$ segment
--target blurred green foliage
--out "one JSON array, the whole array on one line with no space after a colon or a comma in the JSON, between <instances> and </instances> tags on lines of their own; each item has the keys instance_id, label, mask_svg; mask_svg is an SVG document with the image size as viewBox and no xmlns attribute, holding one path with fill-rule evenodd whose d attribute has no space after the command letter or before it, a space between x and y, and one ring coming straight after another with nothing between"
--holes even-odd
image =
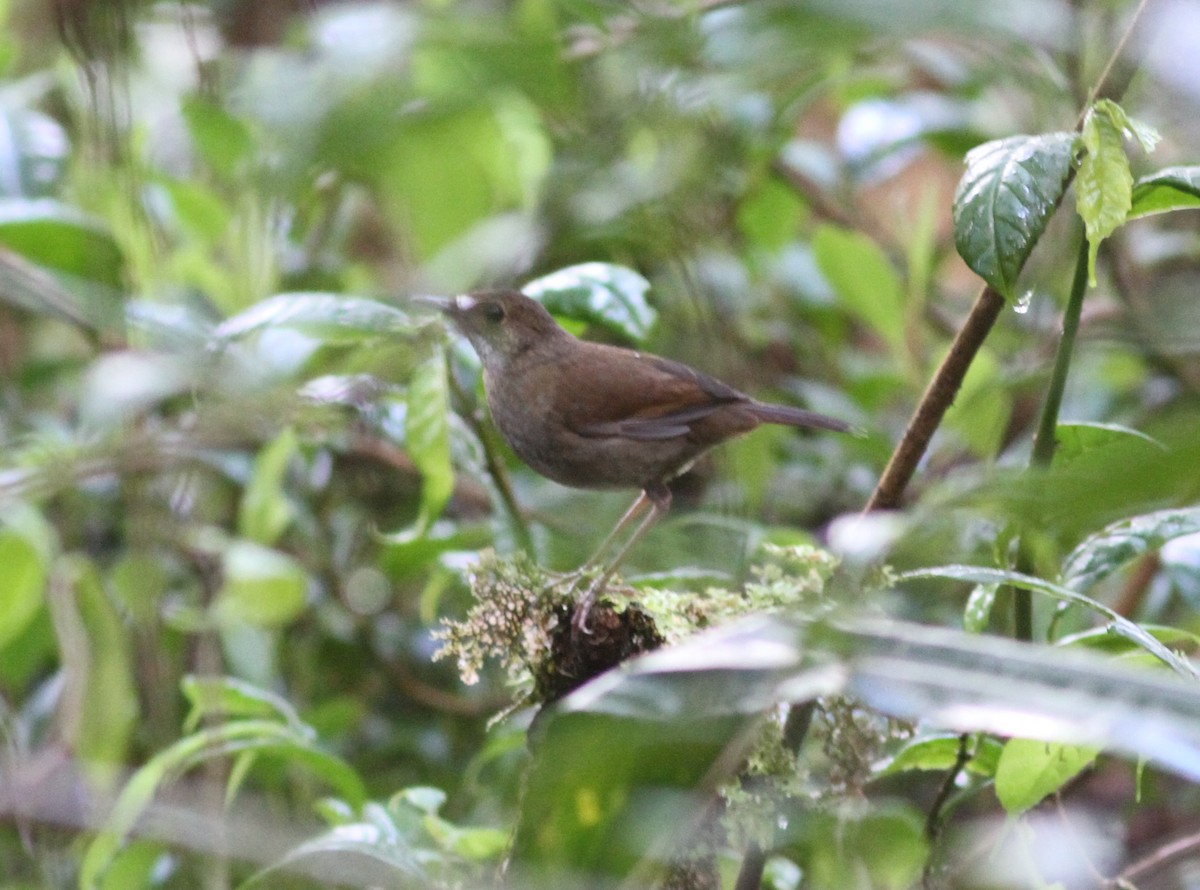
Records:
<instances>
[{"instance_id":1,"label":"blurred green foliage","mask_svg":"<svg viewBox=\"0 0 1200 890\"><path fill-rule=\"evenodd\" d=\"M1183 5L1016 0L987 4L917 2L427 2L6 0L0 17L0 887L472 886L492 880L503 860L516 886L699 886L795 888L1073 885L1051 848L1092 851L1082 874L1136 882L1144 850L1128 839L1181 832L1200 795L1200 701L1193 670L1200 604L1200 313L1197 308L1200 91L1193 60L1167 37L1190 24ZM652 655L577 691L550 710L488 722L515 694L494 664L470 687L434 655L441 621L468 615L480 551L520 549L555 571L578 566L624 509L626 495L568 491L523 469L488 426L477 361L410 298L514 283L543 300L571 331L680 358L755 394L840 416L869 431L861 439L763 430L704 459L676 484L676 511L630 556L626 578L655 604L742 598L756 616ZM977 273L1010 301L931 444L902 512L857 517L979 288ZM1051 370L1078 249L1096 263L1073 351ZM1053 462L1025 470L1046 393L1065 381ZM1128 93L1082 111L1127 30ZM832 578L771 557L818 540L841 561ZM1068 837L1035 820L1041 800L1053 794L1083 818ZM1034 645L1007 641L1013 597L1032 597Z\"/></svg>"}]
</instances>

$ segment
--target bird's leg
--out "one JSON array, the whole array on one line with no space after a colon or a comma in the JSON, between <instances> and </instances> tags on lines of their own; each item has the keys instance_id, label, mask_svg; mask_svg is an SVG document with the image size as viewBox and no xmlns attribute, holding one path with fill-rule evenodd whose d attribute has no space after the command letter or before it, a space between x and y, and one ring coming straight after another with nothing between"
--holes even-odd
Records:
<instances>
[{"instance_id":1,"label":"bird's leg","mask_svg":"<svg viewBox=\"0 0 1200 890\"><path fill-rule=\"evenodd\" d=\"M622 531L628 526L630 522L650 504L650 500L643 490L619 520L611 531L583 565L579 572L584 573L602 563L602 557L610 550Z\"/></svg>"},{"instance_id":2,"label":"bird's leg","mask_svg":"<svg viewBox=\"0 0 1200 890\"><path fill-rule=\"evenodd\" d=\"M585 634L589 633L588 620L591 608L599 591L603 589L624 558L645 533L670 509L672 495L665 483L658 482L647 486L602 544L588 564L595 563L604 552L609 549L621 530L641 511L647 501L652 506L650 511L597 578L590 583L576 605L572 623L575 630Z\"/></svg>"}]
</instances>

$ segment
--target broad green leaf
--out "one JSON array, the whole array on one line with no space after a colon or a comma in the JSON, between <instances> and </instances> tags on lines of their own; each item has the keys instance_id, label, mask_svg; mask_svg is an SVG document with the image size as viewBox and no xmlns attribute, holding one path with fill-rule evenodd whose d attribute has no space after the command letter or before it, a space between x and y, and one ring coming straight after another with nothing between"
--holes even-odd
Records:
<instances>
[{"instance_id":1,"label":"broad green leaf","mask_svg":"<svg viewBox=\"0 0 1200 890\"><path fill-rule=\"evenodd\" d=\"M308 578L302 566L291 556L246 540L237 540L228 545L222 555L223 582L213 606L213 615L220 624L246 623L257 626L272 627L288 623L298 617L305 607Z\"/></svg>"},{"instance_id":2,"label":"broad green leaf","mask_svg":"<svg viewBox=\"0 0 1200 890\"><path fill-rule=\"evenodd\" d=\"M369 299L326 293L288 293L274 296L226 320L214 331L214 341L219 342L240 338L268 327L288 327L328 343L353 345L372 338L411 334L415 329L405 313L389 305Z\"/></svg>"},{"instance_id":3,"label":"broad green leaf","mask_svg":"<svg viewBox=\"0 0 1200 890\"><path fill-rule=\"evenodd\" d=\"M351 175L376 181L384 197L383 206L399 232L407 234L418 258L429 259L454 239L467 233L471 227L500 212L531 209L550 165L552 151L539 111L517 92L492 92L481 102L424 105L401 117L387 143L358 154L348 165ZM345 143L344 132L328 133L327 144ZM379 99L371 97L372 115L378 116Z\"/></svg>"},{"instance_id":4,"label":"broad green leaf","mask_svg":"<svg viewBox=\"0 0 1200 890\"><path fill-rule=\"evenodd\" d=\"M253 149L253 139L248 126L222 108L203 98L192 97L185 100L182 105L182 115L199 154L209 166L226 178L232 178L251 156Z\"/></svg>"},{"instance_id":5,"label":"broad green leaf","mask_svg":"<svg viewBox=\"0 0 1200 890\"><path fill-rule=\"evenodd\" d=\"M183 233L205 244L215 244L228 235L233 219L233 209L206 183L190 180L164 180L157 184L169 200L169 208L173 213L173 221Z\"/></svg>"},{"instance_id":6,"label":"broad green leaf","mask_svg":"<svg viewBox=\"0 0 1200 890\"><path fill-rule=\"evenodd\" d=\"M293 509L283 484L288 467L299 450L299 443L294 429L288 426L276 438L261 449L255 460L252 476L244 491L239 507L238 528L240 535L259 544L270 546L276 543L293 518Z\"/></svg>"},{"instance_id":7,"label":"broad green leaf","mask_svg":"<svg viewBox=\"0 0 1200 890\"><path fill-rule=\"evenodd\" d=\"M1055 431L1056 445L1053 461L1055 466L1063 466L1092 451L1109 447L1116 443L1136 444L1140 441L1153 448L1163 449L1162 445L1151 437L1135 429L1114 424L1071 422L1058 424Z\"/></svg>"},{"instance_id":8,"label":"broad green leaf","mask_svg":"<svg viewBox=\"0 0 1200 890\"><path fill-rule=\"evenodd\" d=\"M649 335L657 319L657 313L645 299L651 284L641 275L626 267L607 263L591 262L565 268L528 283L522 288L525 294L543 303L552 313L602 327L635 343L642 343Z\"/></svg>"},{"instance_id":9,"label":"broad green leaf","mask_svg":"<svg viewBox=\"0 0 1200 890\"><path fill-rule=\"evenodd\" d=\"M955 193L953 207L956 247L966 264L997 291L1011 301L1019 274L1061 199L1070 170L1076 136L1071 132L1055 132L1036 136L1019 135L986 143L975 148L965 156L967 167Z\"/></svg>"},{"instance_id":10,"label":"broad green leaf","mask_svg":"<svg viewBox=\"0 0 1200 890\"><path fill-rule=\"evenodd\" d=\"M449 419L450 409L446 362L441 350L435 350L434 354L416 369L409 383L405 421L405 437L407 450L422 478L419 530L423 533L441 512L453 491L454 476L450 453Z\"/></svg>"},{"instance_id":11,"label":"broad green leaf","mask_svg":"<svg viewBox=\"0 0 1200 890\"><path fill-rule=\"evenodd\" d=\"M886 619L862 619L834 629L832 642L844 634L841 650L852 660L848 690L869 705L893 716L918 719L931 728L1042 738L1048 741L1094 746L1152 760L1183 777L1200 778L1200 691L1194 679L1128 665L1083 651L1019 642L997 637L901 623Z\"/></svg>"},{"instance_id":12,"label":"broad green leaf","mask_svg":"<svg viewBox=\"0 0 1200 890\"><path fill-rule=\"evenodd\" d=\"M1200 507L1160 511L1130 518L1112 524L1082 541L1064 560L1061 583L1074 589L1085 590L1142 554L1156 550L1170 540L1200 532Z\"/></svg>"},{"instance_id":13,"label":"broad green leaf","mask_svg":"<svg viewBox=\"0 0 1200 890\"><path fill-rule=\"evenodd\" d=\"M775 252L795 242L798 225L804 214L805 206L795 189L788 186L776 177L765 179L743 197L738 207L736 220L739 232L752 250Z\"/></svg>"},{"instance_id":14,"label":"broad green leaf","mask_svg":"<svg viewBox=\"0 0 1200 890\"><path fill-rule=\"evenodd\" d=\"M945 426L961 438L976 455L987 460L999 450L1012 413L1013 396L1004 372L993 351L986 346L979 350L967 371L959 392L945 417Z\"/></svg>"},{"instance_id":15,"label":"broad green leaf","mask_svg":"<svg viewBox=\"0 0 1200 890\"><path fill-rule=\"evenodd\" d=\"M0 196L7 197L38 198L51 196L57 190L66 169L70 148L67 135L62 126L51 117L39 111L26 108L0 107Z\"/></svg>"},{"instance_id":16,"label":"broad green leaf","mask_svg":"<svg viewBox=\"0 0 1200 890\"><path fill-rule=\"evenodd\" d=\"M1132 204L1133 179L1124 145L1124 115L1114 103L1102 99L1087 112L1080 137L1083 150L1075 183L1077 212L1084 221L1089 248L1089 284L1095 286L1095 263L1100 243L1125 222Z\"/></svg>"},{"instance_id":17,"label":"broad green leaf","mask_svg":"<svg viewBox=\"0 0 1200 890\"><path fill-rule=\"evenodd\" d=\"M292 704L281 695L254 685L236 677L187 675L181 680L181 691L192 706L183 726L186 732L194 731L205 718L218 717L227 720L249 718L275 719L284 722L299 733L314 737L311 728L304 725Z\"/></svg>"},{"instance_id":18,"label":"broad green leaf","mask_svg":"<svg viewBox=\"0 0 1200 890\"><path fill-rule=\"evenodd\" d=\"M318 778L330 784L341 796L357 806L365 800L365 789L357 774L347 763L317 747L308 733L298 732L295 728L264 720L241 720L202 730L182 738L153 757L133 774L120 793L99 832L86 849L79 875L79 886L85 890L96 890L112 861L158 792L189 770L213 758L234 756L249 752L272 755L308 769Z\"/></svg>"},{"instance_id":19,"label":"broad green leaf","mask_svg":"<svg viewBox=\"0 0 1200 890\"><path fill-rule=\"evenodd\" d=\"M1017 815L1035 806L1048 796L1061 789L1064 784L1093 762L1098 754L1097 748L1016 738L1006 743L1000 756L995 775L995 791L1001 803L1010 815Z\"/></svg>"},{"instance_id":20,"label":"broad green leaf","mask_svg":"<svg viewBox=\"0 0 1200 890\"><path fill-rule=\"evenodd\" d=\"M818 266L847 310L864 323L886 342L895 354L903 354L905 343L905 317L903 284L893 266L878 245L865 235L830 225L822 225L817 228L812 241L813 252Z\"/></svg>"},{"instance_id":21,"label":"broad green leaf","mask_svg":"<svg viewBox=\"0 0 1200 890\"><path fill-rule=\"evenodd\" d=\"M958 762L961 743L961 735L938 734L915 739L904 746L880 767L880 773L884 775L913 770L947 771ZM990 777L994 775L1003 744L990 737L981 735L967 739L967 751L969 756L962 768L975 775Z\"/></svg>"},{"instance_id":22,"label":"broad green leaf","mask_svg":"<svg viewBox=\"0 0 1200 890\"><path fill-rule=\"evenodd\" d=\"M56 566L50 588L51 613L66 678L59 709L64 740L96 778L109 782L127 759L128 747L135 727L139 709L133 662L133 647L127 627L105 591L95 564L80 555L67 555Z\"/></svg>"},{"instance_id":23,"label":"broad green leaf","mask_svg":"<svg viewBox=\"0 0 1200 890\"><path fill-rule=\"evenodd\" d=\"M124 258L114 238L103 224L70 206L51 199L0 199L0 245L43 267L67 274L83 281L96 283L115 290L122 286L124 274Z\"/></svg>"},{"instance_id":24,"label":"broad green leaf","mask_svg":"<svg viewBox=\"0 0 1200 890\"><path fill-rule=\"evenodd\" d=\"M31 624L43 605L50 566L56 545L54 531L38 511L29 506L17 502L0 513L0 650L19 637Z\"/></svg>"},{"instance_id":25,"label":"broad green leaf","mask_svg":"<svg viewBox=\"0 0 1200 890\"><path fill-rule=\"evenodd\" d=\"M1133 186L1131 207L1127 217L1131 219L1175 210L1200 208L1200 166L1178 166L1167 168L1139 179Z\"/></svg>"},{"instance_id":26,"label":"broad green leaf","mask_svg":"<svg viewBox=\"0 0 1200 890\"><path fill-rule=\"evenodd\" d=\"M897 580L904 581L931 578L949 579L978 584L1006 584L1046 595L1057 600L1078 605L1099 613L1109 620L1113 631L1136 643L1182 676L1193 679L1200 678L1200 674L1188 662L1169 650L1152 635L1133 622L1103 604L1067 587L1017 572L991 568L960 565L951 565L918 570L902 573Z\"/></svg>"},{"instance_id":27,"label":"broad green leaf","mask_svg":"<svg viewBox=\"0 0 1200 890\"><path fill-rule=\"evenodd\" d=\"M160 840L136 840L129 843L115 855L98 890L132 890L136 888L149 888L160 886L159 879L163 863L171 854L168 843Z\"/></svg>"}]
</instances>

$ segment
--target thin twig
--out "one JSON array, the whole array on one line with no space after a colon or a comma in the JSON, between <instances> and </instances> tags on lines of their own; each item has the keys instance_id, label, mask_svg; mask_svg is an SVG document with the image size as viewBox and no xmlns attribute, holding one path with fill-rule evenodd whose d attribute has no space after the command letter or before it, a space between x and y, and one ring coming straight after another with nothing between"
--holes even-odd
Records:
<instances>
[{"instance_id":1,"label":"thin twig","mask_svg":"<svg viewBox=\"0 0 1200 890\"><path fill-rule=\"evenodd\" d=\"M1159 869L1163 869L1180 860L1193 857L1200 854L1200 832L1179 838L1163 845L1128 867L1120 874L1104 885L1108 887L1117 888L1130 886L1140 879L1144 879Z\"/></svg>"}]
</instances>

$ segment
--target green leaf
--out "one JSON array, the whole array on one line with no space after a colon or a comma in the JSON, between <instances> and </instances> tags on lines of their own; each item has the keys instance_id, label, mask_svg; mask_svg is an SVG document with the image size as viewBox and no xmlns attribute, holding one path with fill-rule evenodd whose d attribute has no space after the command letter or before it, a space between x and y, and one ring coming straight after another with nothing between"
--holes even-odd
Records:
<instances>
[{"instance_id":1,"label":"green leaf","mask_svg":"<svg viewBox=\"0 0 1200 890\"><path fill-rule=\"evenodd\" d=\"M99 777L111 781L126 758L139 711L133 664L133 647L127 628L104 589L95 564L81 555L65 555L55 568L50 588L51 612L66 680L59 706L64 741Z\"/></svg>"},{"instance_id":2,"label":"green leaf","mask_svg":"<svg viewBox=\"0 0 1200 890\"><path fill-rule=\"evenodd\" d=\"M286 427L274 440L262 448L255 460L253 471L239 506L238 527L240 535L254 542L268 546L273 545L292 521L294 512L283 485L287 470L292 460L299 453L299 443L294 428Z\"/></svg>"},{"instance_id":3,"label":"green leaf","mask_svg":"<svg viewBox=\"0 0 1200 890\"><path fill-rule=\"evenodd\" d=\"M337 158L351 176L377 182L383 196L383 206L397 230L408 235L417 256L426 260L485 219L508 210L531 210L549 166L553 152L538 110L517 92L490 91L483 102L425 104L397 118L396 112L388 108L386 145L371 145L369 138L362 152L351 148L351 158ZM324 140L330 151L345 155L345 124L334 117ZM375 95L367 93L370 116L378 119L380 102Z\"/></svg>"},{"instance_id":4,"label":"green leaf","mask_svg":"<svg viewBox=\"0 0 1200 890\"><path fill-rule=\"evenodd\" d=\"M416 369L409 383L405 421L405 436L407 449L422 478L422 489L418 527L422 535L441 512L453 491L454 476L450 453L449 418L450 411L448 383L445 358L440 348Z\"/></svg>"},{"instance_id":5,"label":"green leaf","mask_svg":"<svg viewBox=\"0 0 1200 890\"><path fill-rule=\"evenodd\" d=\"M958 760L961 743L961 735L938 734L915 739L904 746L881 766L880 774L885 775L914 770L946 771L954 767ZM993 777L1002 748L1001 743L990 737L981 735L967 740L967 750L970 755L963 768L970 773L985 777Z\"/></svg>"},{"instance_id":6,"label":"green leaf","mask_svg":"<svg viewBox=\"0 0 1200 890\"><path fill-rule=\"evenodd\" d=\"M124 275L124 258L114 238L105 226L75 208L51 199L0 199L0 244L38 265L116 290L121 288Z\"/></svg>"},{"instance_id":7,"label":"green leaf","mask_svg":"<svg viewBox=\"0 0 1200 890\"><path fill-rule=\"evenodd\" d=\"M828 225L822 225L817 228L812 241L814 256L821 272L828 281L845 307L886 342L896 355L904 354L905 349L905 324L904 291L901 280L887 257L875 242L860 233Z\"/></svg>"},{"instance_id":8,"label":"green leaf","mask_svg":"<svg viewBox=\"0 0 1200 890\"><path fill-rule=\"evenodd\" d=\"M1083 149L1075 184L1077 211L1084 222L1089 246L1089 284L1095 285L1095 263L1100 243L1125 222L1132 205L1133 179L1123 141L1124 113L1113 103L1101 99L1086 114L1079 142Z\"/></svg>"},{"instance_id":9,"label":"green leaf","mask_svg":"<svg viewBox=\"0 0 1200 890\"><path fill-rule=\"evenodd\" d=\"M1092 763L1098 754L1098 748L1015 738L1006 743L1000 756L995 775L995 788L998 799L1010 815L1017 815L1040 803L1045 797L1060 790L1064 784Z\"/></svg>"},{"instance_id":10,"label":"green leaf","mask_svg":"<svg viewBox=\"0 0 1200 890\"><path fill-rule=\"evenodd\" d=\"M204 183L195 181L165 179L158 184L169 200L169 207L174 213L174 221L183 233L206 244L217 244L228 234L233 221L233 211L210 186Z\"/></svg>"},{"instance_id":11,"label":"green leaf","mask_svg":"<svg viewBox=\"0 0 1200 890\"><path fill-rule=\"evenodd\" d=\"M1130 211L1128 215L1130 219L1182 209L1200 208L1200 166L1177 166L1167 168L1139 179L1133 186Z\"/></svg>"},{"instance_id":12,"label":"green leaf","mask_svg":"<svg viewBox=\"0 0 1200 890\"><path fill-rule=\"evenodd\" d=\"M297 618L305 607L308 578L302 566L293 558L285 554L246 540L237 540L228 545L222 555L223 582L213 606L213 615L220 624L244 623L267 627L282 625Z\"/></svg>"},{"instance_id":13,"label":"green leaf","mask_svg":"<svg viewBox=\"0 0 1200 890\"><path fill-rule=\"evenodd\" d=\"M641 275L626 267L607 263L591 262L565 268L528 283L522 289L525 294L540 301L554 314L597 325L634 343L642 343L649 335L657 319L657 313L645 299L651 284Z\"/></svg>"},{"instance_id":14,"label":"green leaf","mask_svg":"<svg viewBox=\"0 0 1200 890\"><path fill-rule=\"evenodd\" d=\"M0 107L0 196L7 197L39 198L48 197L56 192L65 172L69 158L70 146L66 132L58 122L42 112L26 108Z\"/></svg>"},{"instance_id":15,"label":"green leaf","mask_svg":"<svg viewBox=\"0 0 1200 890\"><path fill-rule=\"evenodd\" d=\"M1019 274L1061 199L1070 170L1076 137L1074 133L1057 132L1034 136L1021 135L981 144L966 155L966 169L954 195L953 214L957 250L969 267L997 291L1011 301Z\"/></svg>"},{"instance_id":16,"label":"green leaf","mask_svg":"<svg viewBox=\"0 0 1200 890\"><path fill-rule=\"evenodd\" d=\"M752 249L762 251L778 251L795 241L798 225L803 216L805 205L795 190L778 179L773 177L765 179L744 195L738 206L736 219L738 231Z\"/></svg>"},{"instance_id":17,"label":"green leaf","mask_svg":"<svg viewBox=\"0 0 1200 890\"><path fill-rule=\"evenodd\" d=\"M230 318L216 328L213 335L217 343L243 337L270 327L288 327L328 343L352 345L375 338L412 334L416 329L405 313L391 306L373 300L327 293L288 293L273 296Z\"/></svg>"},{"instance_id":18,"label":"green leaf","mask_svg":"<svg viewBox=\"0 0 1200 890\"><path fill-rule=\"evenodd\" d=\"M967 371L959 392L945 417L945 426L959 436L975 454L985 459L994 454L1002 447L1002 441L1012 413L1013 397L1005 374L993 351L985 347L979 350Z\"/></svg>"},{"instance_id":19,"label":"green leaf","mask_svg":"<svg viewBox=\"0 0 1200 890\"><path fill-rule=\"evenodd\" d=\"M1135 445L1142 443L1153 448L1164 449L1163 445L1151 437L1135 429L1115 424L1073 422L1058 424L1055 431L1056 445L1053 461L1054 466L1061 467L1089 453L1110 447L1119 443Z\"/></svg>"},{"instance_id":20,"label":"green leaf","mask_svg":"<svg viewBox=\"0 0 1200 890\"><path fill-rule=\"evenodd\" d=\"M1064 560L1061 583L1074 589L1085 590L1144 553L1155 551L1171 540L1200 532L1200 507L1159 511L1119 521L1086 538Z\"/></svg>"},{"instance_id":21,"label":"green leaf","mask_svg":"<svg viewBox=\"0 0 1200 890\"><path fill-rule=\"evenodd\" d=\"M18 502L0 512L0 650L20 637L31 624L43 605L50 565L56 546L54 531L38 511Z\"/></svg>"},{"instance_id":22,"label":"green leaf","mask_svg":"<svg viewBox=\"0 0 1200 890\"><path fill-rule=\"evenodd\" d=\"M181 681L181 690L192 707L185 721L185 731L193 731L205 718L218 717L225 720L249 718L273 719L287 724L299 733L312 735L312 730L303 723L292 704L280 695L235 677L226 677L187 675Z\"/></svg>"},{"instance_id":23,"label":"green leaf","mask_svg":"<svg viewBox=\"0 0 1200 890\"><path fill-rule=\"evenodd\" d=\"M358 807L365 799L365 788L357 774L347 763L317 747L311 739L311 733L301 733L292 727L265 720L242 720L203 730L184 737L157 754L133 774L120 793L100 831L88 846L80 867L79 886L85 890L94 890L128 836L158 791L192 768L208 760L251 752L274 755L307 769L334 787L339 794Z\"/></svg>"},{"instance_id":24,"label":"green leaf","mask_svg":"<svg viewBox=\"0 0 1200 890\"><path fill-rule=\"evenodd\" d=\"M1109 620L1113 631L1136 643L1182 676L1193 679L1200 678L1200 674L1188 662L1169 650L1152 635L1133 622L1101 603L1066 587L1018 572L991 568L960 565L949 565L906 572L897 577L899 581L918 580L924 578L940 578L979 584L1006 584L1040 593L1060 601L1079 605L1101 614Z\"/></svg>"},{"instance_id":25,"label":"green leaf","mask_svg":"<svg viewBox=\"0 0 1200 890\"><path fill-rule=\"evenodd\" d=\"M845 635L841 650L854 662L847 689L868 705L895 716L921 720L927 726L959 731L1019 735L1033 730L1048 741L1090 745L1157 760L1160 765L1189 778L1200 776L1200 691L1194 679L1123 664L1082 651L1012 641L998 637L899 623L891 619L863 619L832 630Z\"/></svg>"},{"instance_id":26,"label":"green leaf","mask_svg":"<svg viewBox=\"0 0 1200 890\"><path fill-rule=\"evenodd\" d=\"M252 155L253 139L248 126L222 108L203 98L191 97L183 102L181 111L189 132L199 154L209 166L226 178L232 178Z\"/></svg>"}]
</instances>

